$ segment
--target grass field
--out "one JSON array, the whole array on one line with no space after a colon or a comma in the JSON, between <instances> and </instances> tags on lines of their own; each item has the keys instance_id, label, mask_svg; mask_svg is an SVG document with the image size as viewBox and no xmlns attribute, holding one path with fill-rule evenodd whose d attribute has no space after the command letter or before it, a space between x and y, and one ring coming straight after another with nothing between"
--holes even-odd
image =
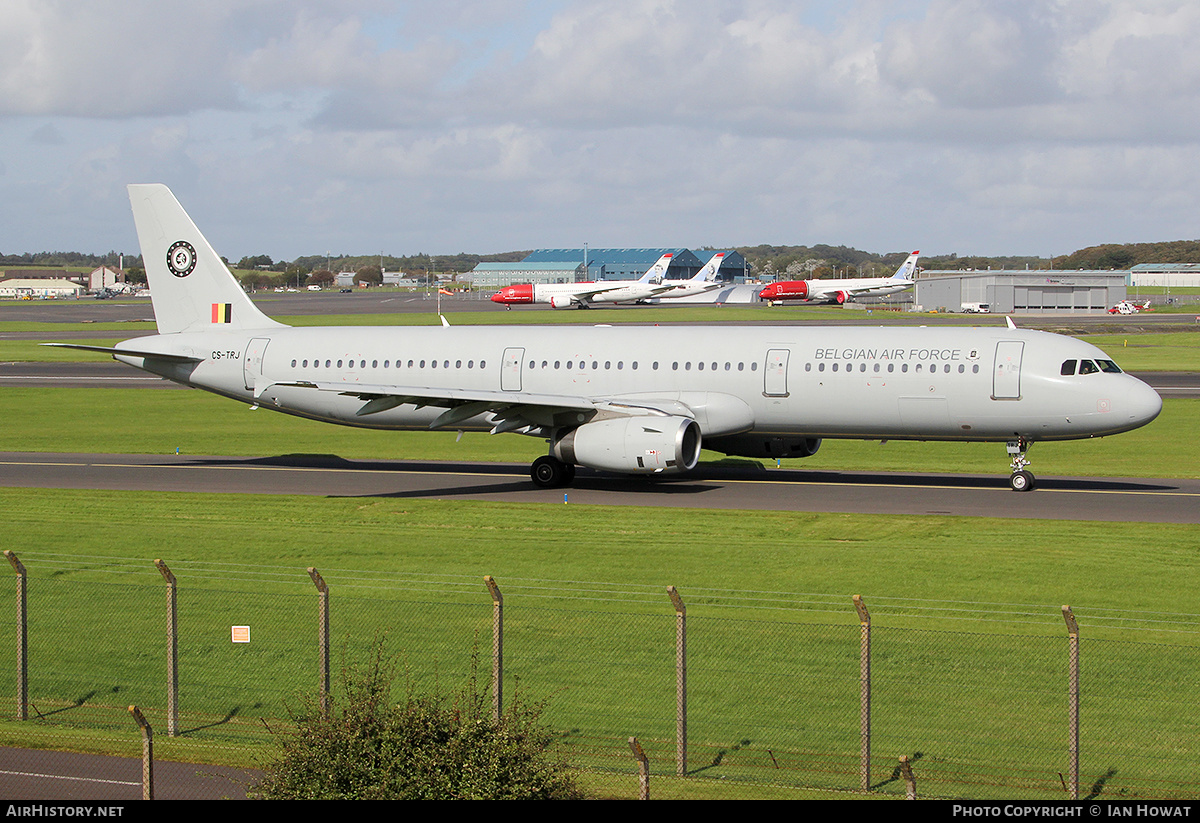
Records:
<instances>
[{"instance_id":1,"label":"grass field","mask_svg":"<svg viewBox=\"0 0 1200 823\"><path fill-rule=\"evenodd\" d=\"M282 718L288 699L312 685L315 594L303 568L314 565L330 585L336 643L361 652L382 628L415 683L453 682L468 669L473 648L487 647L492 606L481 578L493 574L504 592L509 687L547 703L547 717L579 761L600 768L626 768L624 736L642 737L660 770L672 770L674 614L664 589L675 584L688 605L694 775L852 788L857 747L858 623L849 595L863 594L877 626L875 672L879 755L922 752L926 790L980 797L981 762L1035 762L1042 777L1010 785L1002 796L1052 797L1062 765L1061 690L1066 645L1059 604L1071 603L1087 637L1089 774L1100 774L1114 758L1124 765L1109 789L1146 796L1146 785L1189 786L1195 728L1176 711L1195 685L1196 617L1165 615L1170 604L1188 602L1200 581L1195 549L1200 526L1160 526L1148 540L1143 525L958 518L726 512L619 508L279 497L0 490L10 546L30 573L34 694L69 728L107 705L144 704L161 724L162 581L150 560L162 556L179 579L186 724L178 755L246 759L264 739L258 718ZM229 625L251 625L254 642L247 647L228 644ZM769 756L785 771L763 773ZM0 650L14 648L3 627Z\"/></svg>"}]
</instances>

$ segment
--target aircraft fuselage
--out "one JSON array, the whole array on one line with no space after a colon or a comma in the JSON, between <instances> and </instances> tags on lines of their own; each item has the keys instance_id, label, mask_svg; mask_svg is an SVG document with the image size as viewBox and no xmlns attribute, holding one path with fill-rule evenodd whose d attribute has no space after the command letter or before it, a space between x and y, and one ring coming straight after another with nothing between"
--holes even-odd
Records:
<instances>
[{"instance_id":1,"label":"aircraft fuselage","mask_svg":"<svg viewBox=\"0 0 1200 823\"><path fill-rule=\"evenodd\" d=\"M748 433L832 438L1011 441L1063 440L1113 434L1141 426L1158 414L1162 400L1140 380L1119 372L1062 375L1064 361L1109 361L1100 349L1072 338L1037 331L997 328L908 329L845 327L693 327L527 327L281 328L260 331L181 333L134 339L118 346L195 357L199 363L180 364L120 354L118 359L185 384L291 414L349 425L386 429L426 429L445 409L408 403L364 414L363 408L375 385L381 394L473 392L511 393L516 404L525 395L684 403L694 414L705 439ZM492 430L496 416L490 411L454 421L457 429ZM552 428L571 423L570 416L551 421Z\"/></svg>"}]
</instances>

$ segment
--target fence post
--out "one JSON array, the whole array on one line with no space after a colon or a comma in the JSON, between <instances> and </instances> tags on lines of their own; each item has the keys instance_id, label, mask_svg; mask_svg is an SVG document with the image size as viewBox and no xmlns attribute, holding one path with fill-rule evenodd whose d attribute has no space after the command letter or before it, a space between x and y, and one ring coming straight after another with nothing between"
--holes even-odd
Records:
<instances>
[{"instance_id":1,"label":"fence post","mask_svg":"<svg viewBox=\"0 0 1200 823\"><path fill-rule=\"evenodd\" d=\"M136 705L132 705L127 708L140 728L142 733L143 747L142 772L142 800L154 800L153 783L153 747L152 730L150 725Z\"/></svg>"},{"instance_id":2,"label":"fence post","mask_svg":"<svg viewBox=\"0 0 1200 823\"><path fill-rule=\"evenodd\" d=\"M899 758L900 764L900 770L906 785L906 800L916 800L916 784L910 761L907 755L904 755Z\"/></svg>"},{"instance_id":3,"label":"fence post","mask_svg":"<svg viewBox=\"0 0 1200 823\"><path fill-rule=\"evenodd\" d=\"M503 598L498 586L493 577L487 574L483 579L493 599L493 643L492 666L492 685L494 718L496 723L500 722L502 711L503 651Z\"/></svg>"},{"instance_id":4,"label":"fence post","mask_svg":"<svg viewBox=\"0 0 1200 823\"><path fill-rule=\"evenodd\" d=\"M852 599L860 621L860 758L861 788L864 792L870 789L871 723L871 626L869 612L860 595L854 595Z\"/></svg>"},{"instance_id":5,"label":"fence post","mask_svg":"<svg viewBox=\"0 0 1200 823\"><path fill-rule=\"evenodd\" d=\"M675 586L668 586L667 591L672 601L677 616L676 627L677 711L677 775L682 776L686 775L687 769L687 664L686 641L686 608Z\"/></svg>"},{"instance_id":6,"label":"fence post","mask_svg":"<svg viewBox=\"0 0 1200 823\"><path fill-rule=\"evenodd\" d=\"M318 592L318 643L319 665L319 703L322 713L327 713L330 688L330 651L329 628L329 593L327 584L317 570L313 567L308 567L307 571Z\"/></svg>"},{"instance_id":7,"label":"fence post","mask_svg":"<svg viewBox=\"0 0 1200 823\"><path fill-rule=\"evenodd\" d=\"M27 574L23 564L12 551L6 550L2 553L9 561L17 576L16 596L17 600L17 688L18 720L28 720L28 679L27 656Z\"/></svg>"},{"instance_id":8,"label":"fence post","mask_svg":"<svg viewBox=\"0 0 1200 823\"><path fill-rule=\"evenodd\" d=\"M644 800L649 800L649 771L648 758L639 743L636 737L631 737L627 740L634 756L638 763L639 775L639 799Z\"/></svg>"},{"instance_id":9,"label":"fence post","mask_svg":"<svg viewBox=\"0 0 1200 823\"><path fill-rule=\"evenodd\" d=\"M167 583L168 682L167 709L167 732L169 737L176 737L178 721L178 648L176 599L177 583L175 576L161 559L155 559L154 564Z\"/></svg>"},{"instance_id":10,"label":"fence post","mask_svg":"<svg viewBox=\"0 0 1200 823\"><path fill-rule=\"evenodd\" d=\"M1069 707L1068 711L1069 735L1069 795L1072 800L1078 800L1079 776L1079 724L1080 690L1079 627L1069 605L1062 605L1062 613L1067 626L1069 641Z\"/></svg>"}]
</instances>

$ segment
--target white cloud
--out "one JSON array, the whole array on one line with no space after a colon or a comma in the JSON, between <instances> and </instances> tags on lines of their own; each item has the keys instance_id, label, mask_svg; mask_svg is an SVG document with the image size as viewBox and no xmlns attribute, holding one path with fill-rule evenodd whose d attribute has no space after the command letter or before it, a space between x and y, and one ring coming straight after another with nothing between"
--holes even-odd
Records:
<instances>
[{"instance_id":1,"label":"white cloud","mask_svg":"<svg viewBox=\"0 0 1200 823\"><path fill-rule=\"evenodd\" d=\"M923 0L796 3L785 0L450 0L437 4L365 0L220 0L198 5L177 0L0 0L0 193L30 206L0 215L0 248L39 248L38 233L64 233L79 206L110 211L109 232L128 233L124 183L158 179L215 216L235 247L222 251L292 257L337 241L342 251L396 245L395 251L489 249L565 244L655 245L835 242L883 251L913 247L968 252L1057 252L1120 235L1159 240L1194 233L1199 74L1200 7L1181 0Z\"/></svg>"}]
</instances>

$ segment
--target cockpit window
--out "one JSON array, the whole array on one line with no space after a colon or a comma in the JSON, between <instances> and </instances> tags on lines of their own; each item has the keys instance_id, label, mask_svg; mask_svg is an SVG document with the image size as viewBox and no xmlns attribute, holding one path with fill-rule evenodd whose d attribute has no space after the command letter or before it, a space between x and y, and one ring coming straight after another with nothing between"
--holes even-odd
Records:
<instances>
[{"instance_id":1,"label":"cockpit window","mask_svg":"<svg viewBox=\"0 0 1200 823\"><path fill-rule=\"evenodd\" d=\"M1074 375L1075 373L1077 360L1065 360L1061 367L1060 374L1065 376Z\"/></svg>"},{"instance_id":2,"label":"cockpit window","mask_svg":"<svg viewBox=\"0 0 1200 823\"><path fill-rule=\"evenodd\" d=\"M1118 367L1116 363L1110 360L1104 359L1097 359L1096 363L1103 372L1108 373L1121 373L1122 370Z\"/></svg>"},{"instance_id":3,"label":"cockpit window","mask_svg":"<svg viewBox=\"0 0 1200 823\"><path fill-rule=\"evenodd\" d=\"M1079 374L1082 375L1096 373L1100 370L1091 360L1081 360L1079 366Z\"/></svg>"}]
</instances>

